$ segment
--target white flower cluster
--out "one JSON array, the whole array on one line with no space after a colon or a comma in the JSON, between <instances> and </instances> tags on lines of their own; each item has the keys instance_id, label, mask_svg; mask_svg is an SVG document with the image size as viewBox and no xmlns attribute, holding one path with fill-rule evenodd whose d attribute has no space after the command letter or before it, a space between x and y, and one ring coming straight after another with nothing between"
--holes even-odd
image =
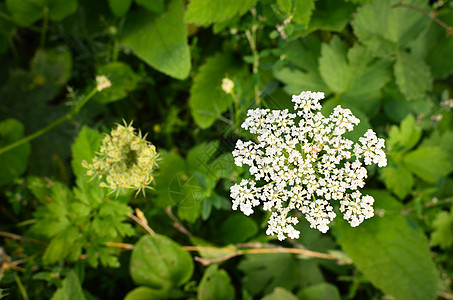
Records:
<instances>
[{"instance_id":1,"label":"white flower cluster","mask_svg":"<svg viewBox=\"0 0 453 300\"><path fill-rule=\"evenodd\" d=\"M138 136L131 124L125 126L119 125L110 134L104 137L99 153L93 159L90 165L84 160L81 165L88 169L87 176L96 175L101 182L99 186L108 187L119 192L120 189L136 189L137 193L149 187L154 178L152 173L157 166L158 155L155 146L150 143L141 134L139 130Z\"/></svg>"},{"instance_id":2,"label":"white flower cluster","mask_svg":"<svg viewBox=\"0 0 453 300\"><path fill-rule=\"evenodd\" d=\"M254 208L262 204L264 210L271 212L266 235L276 235L280 241L288 237L295 239L299 237L300 232L293 227L299 222L296 217L289 216L290 211L297 210L304 214L311 226L324 233L329 229L328 225L336 216L332 203L339 200L339 208L346 220L354 227L374 215L373 205L374 199L368 195L362 195L359 189L364 187L367 171L362 162L366 165L376 164L380 167L386 166L387 162L384 150L384 140L377 137L373 130L369 129L364 136L359 139L359 143L355 144L342 136L360 122L349 110L337 106L329 117L324 117L319 111L321 107L319 100L324 98L324 93L307 91L292 97L296 113L291 113L287 110L256 109L248 111L248 115L242 127L257 136L257 141L246 141L238 140L233 155L237 166L248 165L252 178L244 179L230 188L234 211L238 208L246 215L253 214Z\"/></svg>"}]
</instances>

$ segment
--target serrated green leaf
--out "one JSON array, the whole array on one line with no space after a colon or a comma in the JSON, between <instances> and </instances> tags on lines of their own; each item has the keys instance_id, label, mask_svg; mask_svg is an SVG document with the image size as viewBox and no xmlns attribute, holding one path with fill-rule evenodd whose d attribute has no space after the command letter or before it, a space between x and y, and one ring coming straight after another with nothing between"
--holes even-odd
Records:
<instances>
[{"instance_id":1,"label":"serrated green leaf","mask_svg":"<svg viewBox=\"0 0 453 300\"><path fill-rule=\"evenodd\" d=\"M401 300L423 300L436 299L437 295L439 277L431 255L428 249L426 236L420 229L409 223L407 218L397 212L403 207L397 201L384 191L374 191L369 193L375 198L375 209L384 209L385 213L383 217L376 216L366 221L357 228L352 228L344 221L337 218L335 226L339 233L338 241L343 249L351 258L355 264L372 284L379 288L385 293Z\"/></svg>"},{"instance_id":2,"label":"serrated green leaf","mask_svg":"<svg viewBox=\"0 0 453 300\"><path fill-rule=\"evenodd\" d=\"M294 0L296 1L288 0L278 0L277 3L282 11L283 12L290 16L292 21L299 24L308 24L310 20L312 14L315 7L314 0Z\"/></svg>"},{"instance_id":3,"label":"serrated green leaf","mask_svg":"<svg viewBox=\"0 0 453 300\"><path fill-rule=\"evenodd\" d=\"M255 235L258 231L258 227L256 223L252 219L243 215L235 214L230 216L226 221L222 223L220 230L220 235L225 244L234 244L244 242Z\"/></svg>"},{"instance_id":4,"label":"serrated green leaf","mask_svg":"<svg viewBox=\"0 0 453 300\"><path fill-rule=\"evenodd\" d=\"M288 60L301 69L291 68L287 67L280 70L276 69L274 71L274 76L285 84L284 90L289 94L298 94L302 91L308 90L313 91L322 91L328 93L329 89L324 82L319 72L318 59L321 49L321 42L317 39L309 37L303 39L289 42L283 46L283 50L288 56Z\"/></svg>"},{"instance_id":5,"label":"serrated green leaf","mask_svg":"<svg viewBox=\"0 0 453 300\"><path fill-rule=\"evenodd\" d=\"M26 143L18 147L12 149L0 155L0 185L12 182L19 176L23 174L26 170L30 153L30 143ZM8 119L0 122L0 148L7 146L23 138L24 134L24 125L16 119Z\"/></svg>"},{"instance_id":6,"label":"serrated green leaf","mask_svg":"<svg viewBox=\"0 0 453 300\"><path fill-rule=\"evenodd\" d=\"M231 280L227 272L223 269L219 269L217 265L213 264L206 269L201 280L198 290L197 299L200 300L211 300L222 299L226 300L235 298L235 293L234 288L231 284Z\"/></svg>"},{"instance_id":7,"label":"serrated green leaf","mask_svg":"<svg viewBox=\"0 0 453 300\"><path fill-rule=\"evenodd\" d=\"M428 67L423 60L411 54L404 52L399 52L394 67L394 73L396 80L396 82L401 92L409 99L411 99L423 96L432 86L432 81L431 74Z\"/></svg>"},{"instance_id":8,"label":"serrated green leaf","mask_svg":"<svg viewBox=\"0 0 453 300\"><path fill-rule=\"evenodd\" d=\"M115 16L120 17L126 14L128 11L132 3L132 0L108 0L109 6L111 10Z\"/></svg>"},{"instance_id":9,"label":"serrated green leaf","mask_svg":"<svg viewBox=\"0 0 453 300\"><path fill-rule=\"evenodd\" d=\"M184 20L184 10L182 0L173 0L168 4L166 12L158 16L147 13L141 13L129 14L125 25L124 34L121 43L125 46L131 48L135 55L157 70L177 79L184 79L188 77L191 66L190 53L187 38L187 29Z\"/></svg>"},{"instance_id":10,"label":"serrated green leaf","mask_svg":"<svg viewBox=\"0 0 453 300\"><path fill-rule=\"evenodd\" d=\"M392 126L390 132L388 141L388 145L390 148L395 147L401 147L397 150L405 152L413 148L419 141L421 137L422 131L421 127L415 123L415 119L413 115L409 114L401 123L400 127Z\"/></svg>"},{"instance_id":11,"label":"serrated green leaf","mask_svg":"<svg viewBox=\"0 0 453 300\"><path fill-rule=\"evenodd\" d=\"M207 59L205 63L200 68L194 79L190 92L189 104L191 109L192 115L196 123L203 129L210 127L221 114L226 111L226 110L232 102L232 97L221 89L222 79L226 77L230 77L237 73L239 69L238 64L232 56L228 54L221 54L219 53Z\"/></svg>"},{"instance_id":12,"label":"serrated green leaf","mask_svg":"<svg viewBox=\"0 0 453 300\"><path fill-rule=\"evenodd\" d=\"M309 23L305 31L305 35L317 30L334 31L340 32L350 21L351 15L357 6L343 1L333 0L317 0L315 4L316 9L314 10Z\"/></svg>"},{"instance_id":13,"label":"serrated green leaf","mask_svg":"<svg viewBox=\"0 0 453 300\"><path fill-rule=\"evenodd\" d=\"M319 69L321 76L326 84L327 84L330 90L338 94L342 94L347 90L351 75L348 64L346 60L347 46L336 36L330 41L330 44L323 44L321 50L321 55L319 59Z\"/></svg>"},{"instance_id":14,"label":"serrated green leaf","mask_svg":"<svg viewBox=\"0 0 453 300\"><path fill-rule=\"evenodd\" d=\"M77 276L75 272L72 269L66 276L62 283L62 287L57 290L52 297L51 300L84 300L86 299L81 285Z\"/></svg>"},{"instance_id":15,"label":"serrated green leaf","mask_svg":"<svg viewBox=\"0 0 453 300\"><path fill-rule=\"evenodd\" d=\"M331 91L340 96L342 103L348 106L353 106L363 111L369 115L375 114L379 107L379 103L381 96L380 90L390 78L390 62L383 60L375 60L365 48L357 44L347 50L345 43L335 36L328 45L323 43L319 60L319 69L321 76Z\"/></svg>"},{"instance_id":16,"label":"serrated green leaf","mask_svg":"<svg viewBox=\"0 0 453 300\"><path fill-rule=\"evenodd\" d=\"M73 226L68 226L52 238L43 255L43 260L46 264L50 264L55 263L66 258L71 255L71 252L76 251L78 252L75 247L76 241L82 238L82 236L77 228ZM78 256L73 258L78 259Z\"/></svg>"},{"instance_id":17,"label":"serrated green leaf","mask_svg":"<svg viewBox=\"0 0 453 300\"><path fill-rule=\"evenodd\" d=\"M214 23L225 21L237 15L243 15L251 7L255 4L257 0L191 0L189 3L186 14L186 22L191 23L195 23L202 26L207 26Z\"/></svg>"},{"instance_id":18,"label":"serrated green leaf","mask_svg":"<svg viewBox=\"0 0 453 300\"><path fill-rule=\"evenodd\" d=\"M441 211L437 213L437 214L432 224L434 229L431 235L431 245L434 246L438 245L443 249L447 249L453 245L453 218L452 214L445 211Z\"/></svg>"},{"instance_id":19,"label":"serrated green leaf","mask_svg":"<svg viewBox=\"0 0 453 300\"><path fill-rule=\"evenodd\" d=\"M97 101L104 104L120 100L125 98L132 91L136 88L139 78L134 72L130 66L122 62L113 62L106 65L103 65L98 68L97 73L99 75L105 75L109 79L111 83L111 87L105 89L95 95L94 98Z\"/></svg>"},{"instance_id":20,"label":"serrated green leaf","mask_svg":"<svg viewBox=\"0 0 453 300\"><path fill-rule=\"evenodd\" d=\"M386 187L401 199L405 198L412 190L414 184L414 180L412 175L407 169L402 166L393 167L389 166L381 170L383 176Z\"/></svg>"},{"instance_id":21,"label":"serrated green leaf","mask_svg":"<svg viewBox=\"0 0 453 300\"><path fill-rule=\"evenodd\" d=\"M165 9L165 1L163 0L151 0L153 1L145 0L135 0L136 3L141 6L147 9L148 11L156 13L162 13Z\"/></svg>"},{"instance_id":22,"label":"serrated green leaf","mask_svg":"<svg viewBox=\"0 0 453 300\"><path fill-rule=\"evenodd\" d=\"M441 149L437 147L423 147L412 151L406 154L403 159L405 166L412 172L420 178L428 182L435 183L444 176L448 175L453 169L448 159L448 155Z\"/></svg>"},{"instance_id":23,"label":"serrated green leaf","mask_svg":"<svg viewBox=\"0 0 453 300\"><path fill-rule=\"evenodd\" d=\"M87 169L82 166L82 161L84 160L90 163L98 150L99 150L103 137L101 133L86 126L84 126L80 131L75 141L71 147L72 154L72 158L71 165L74 173L77 177L82 176L86 173Z\"/></svg>"},{"instance_id":24,"label":"serrated green leaf","mask_svg":"<svg viewBox=\"0 0 453 300\"><path fill-rule=\"evenodd\" d=\"M189 280L192 275L194 266L191 255L184 250L176 243L167 237L158 234L151 236L143 236L135 246L131 256L130 267L131 276L135 283L139 285L145 285L159 289L167 290L173 286L178 286L183 284Z\"/></svg>"},{"instance_id":25,"label":"serrated green leaf","mask_svg":"<svg viewBox=\"0 0 453 300\"><path fill-rule=\"evenodd\" d=\"M15 21L16 21L23 26L28 26L32 24L36 21L40 19L44 16L44 11L47 6L49 13L50 19L54 21L60 21L64 18L74 13L77 9L77 0L7 0L6 3L8 9L11 13Z\"/></svg>"},{"instance_id":26,"label":"serrated green leaf","mask_svg":"<svg viewBox=\"0 0 453 300\"><path fill-rule=\"evenodd\" d=\"M404 7L392 7L400 1L392 0L380 0L359 7L352 23L355 35L374 53L379 56L388 56L405 47L417 37L428 25L430 19L415 10ZM405 2L406 5L412 5L426 10L426 1L422 0L410 0Z\"/></svg>"}]
</instances>

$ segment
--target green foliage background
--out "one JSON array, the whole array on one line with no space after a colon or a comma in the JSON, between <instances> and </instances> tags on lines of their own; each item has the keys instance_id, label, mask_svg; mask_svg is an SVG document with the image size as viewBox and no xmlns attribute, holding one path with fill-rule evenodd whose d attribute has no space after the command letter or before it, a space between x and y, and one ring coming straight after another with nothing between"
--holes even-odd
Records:
<instances>
[{"instance_id":1,"label":"green foliage background","mask_svg":"<svg viewBox=\"0 0 453 300\"><path fill-rule=\"evenodd\" d=\"M453 177L453 1L443 0L130 0L0 0L0 298L23 299L333 299L453 299ZM338 217L327 235L311 229L300 215L300 240L280 242L264 234L268 215L260 211L248 218L230 208L229 187L248 173L234 165L231 153L238 138L251 138L240 127L248 109L259 107L275 109L291 108L290 96L306 90L324 92L323 113L339 104L350 109L362 122L348 137L355 140L371 127L386 140L388 166L382 169L370 168L366 191L375 197L375 216L354 229ZM99 148L103 135L123 120L134 123L158 149L161 158L153 187L145 196L125 191L115 197L86 176L80 162L91 159ZM63 117L60 125L31 141L3 153L3 148ZM94 91L96 75L107 75L113 86L100 92ZM221 86L223 77L233 79L235 97L225 93ZM91 93L95 95L79 111L78 106Z\"/></svg>"}]
</instances>

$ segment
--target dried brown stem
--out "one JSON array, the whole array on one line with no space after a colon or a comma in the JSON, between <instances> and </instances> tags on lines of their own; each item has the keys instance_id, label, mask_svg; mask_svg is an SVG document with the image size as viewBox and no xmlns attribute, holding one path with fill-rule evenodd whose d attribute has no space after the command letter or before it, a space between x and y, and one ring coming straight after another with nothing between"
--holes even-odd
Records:
<instances>
[{"instance_id":1,"label":"dried brown stem","mask_svg":"<svg viewBox=\"0 0 453 300\"><path fill-rule=\"evenodd\" d=\"M149 226L149 225L145 223L140 219L131 213L129 213L128 216L130 218L136 222L146 230L152 236L156 234Z\"/></svg>"},{"instance_id":2,"label":"dried brown stem","mask_svg":"<svg viewBox=\"0 0 453 300\"><path fill-rule=\"evenodd\" d=\"M0 232L0 236L2 236L10 239L19 240L30 242L35 244L46 245L49 243L43 241L31 238L26 237L11 233L5 232Z\"/></svg>"},{"instance_id":3,"label":"dried brown stem","mask_svg":"<svg viewBox=\"0 0 453 300\"><path fill-rule=\"evenodd\" d=\"M166 213L170 218L174 222L173 225L177 230L189 237L189 238L193 236L189 231L187 228L185 228L183 224L176 218L172 212L172 210L171 206L168 206L165 210Z\"/></svg>"}]
</instances>

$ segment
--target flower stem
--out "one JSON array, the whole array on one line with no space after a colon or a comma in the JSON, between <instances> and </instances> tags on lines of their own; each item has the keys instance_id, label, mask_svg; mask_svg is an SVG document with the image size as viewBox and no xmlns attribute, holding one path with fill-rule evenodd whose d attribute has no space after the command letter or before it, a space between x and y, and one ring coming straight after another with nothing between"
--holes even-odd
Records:
<instances>
[{"instance_id":1,"label":"flower stem","mask_svg":"<svg viewBox=\"0 0 453 300\"><path fill-rule=\"evenodd\" d=\"M0 155L23 144L28 142L44 134L60 124L66 121L70 120L76 115L77 115L80 110L97 92L97 90L95 87L84 99L73 108L70 112L56 120L52 123L41 129L15 142L4 147L0 148Z\"/></svg>"},{"instance_id":2,"label":"flower stem","mask_svg":"<svg viewBox=\"0 0 453 300\"><path fill-rule=\"evenodd\" d=\"M45 43L47 31L48 26L49 14L49 9L46 5L43 9L43 22L41 31L41 35L40 44L41 48L43 48L45 47Z\"/></svg>"}]
</instances>

